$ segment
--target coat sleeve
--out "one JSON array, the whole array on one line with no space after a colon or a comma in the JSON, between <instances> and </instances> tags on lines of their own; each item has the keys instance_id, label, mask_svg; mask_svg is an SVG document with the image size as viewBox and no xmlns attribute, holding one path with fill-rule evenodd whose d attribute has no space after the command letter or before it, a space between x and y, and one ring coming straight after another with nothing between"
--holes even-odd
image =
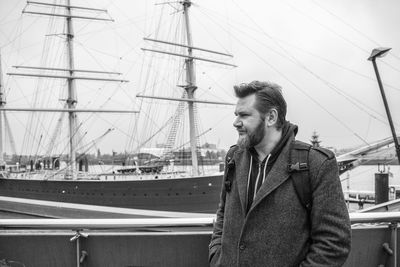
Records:
<instances>
[{"instance_id":1,"label":"coat sleeve","mask_svg":"<svg viewBox=\"0 0 400 267\"><path fill-rule=\"evenodd\" d=\"M213 231L210 244L209 245L209 261L211 262L212 259L215 254L217 254L218 250L220 250L221 246L221 242L223 229L224 216L225 200L226 193L224 185L224 180L223 178L222 184L222 188L221 193L220 200L216 214L216 220L214 223ZM225 178L226 173L226 169L225 171L224 178Z\"/></svg>"},{"instance_id":2,"label":"coat sleeve","mask_svg":"<svg viewBox=\"0 0 400 267\"><path fill-rule=\"evenodd\" d=\"M313 189L312 198L312 209L310 214L311 234L310 246L304 261L300 265L301 267L316 266L342 266L345 262L350 251L351 243L351 226L348 211L345 203L336 160L334 157L324 161L314 177L311 177L311 185Z\"/></svg>"},{"instance_id":3,"label":"coat sleeve","mask_svg":"<svg viewBox=\"0 0 400 267\"><path fill-rule=\"evenodd\" d=\"M230 154L232 153L228 152L228 154L225 160L225 168L222 183L220 198L220 200L216 214L216 220L214 223L213 232L211 237L211 241L209 245L209 262L214 261L213 256L218 256L219 253L221 248L223 227L224 219L224 215L226 195L225 183L226 177L228 174L228 163L230 159L229 153Z\"/></svg>"}]
</instances>

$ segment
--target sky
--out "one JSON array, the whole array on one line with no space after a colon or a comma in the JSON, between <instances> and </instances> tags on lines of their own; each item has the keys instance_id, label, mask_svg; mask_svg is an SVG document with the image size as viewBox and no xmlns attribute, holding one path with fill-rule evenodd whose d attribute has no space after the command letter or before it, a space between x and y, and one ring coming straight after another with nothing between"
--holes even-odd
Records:
<instances>
[{"instance_id":1,"label":"sky","mask_svg":"<svg viewBox=\"0 0 400 267\"><path fill-rule=\"evenodd\" d=\"M367 59L374 47L391 47L390 53L377 61L396 130L399 134L400 107L397 103L400 96L400 37L398 33L400 2L395 0L382 1L362 0L331 0L319 1L309 0L293 1L230 0L218 1L200 0L194 2L189 11L193 46L233 54L233 58L195 50L196 56L238 65L233 67L201 61L196 62L197 98L206 100L236 103L232 88L236 84L258 80L267 80L280 84L288 106L287 119L299 126L298 139L308 141L315 130L324 146L338 148L355 147L392 136L372 65ZM141 115L97 115L81 114L82 131L88 151L99 149L105 152L131 150L139 146L154 146L165 141L168 135L166 131L156 134L177 109L173 103L137 98L137 94L157 94L167 97L181 97L184 75L182 59L143 51L141 47L176 52L176 46L144 41L144 37L183 43L182 12L176 2L158 1L158 6L152 1L103 0L99 1L72 1L72 5L108 9L108 14L94 14L101 17L112 17L115 22L89 22L81 18L74 25L75 68L122 72L128 83L97 82L93 85L85 81L77 81L78 107L141 110ZM12 69L13 65L62 67L66 60L64 38L60 33L65 32L65 25L60 18L50 21L47 16L21 15L21 10L52 11L42 7L26 6L26 2L0 0L0 50L2 58L3 82L8 106L24 107L35 105L51 107L63 105L61 99L65 98L65 89L57 90L65 85L65 81L54 79L49 83L31 78L11 77L6 72L28 72ZM12 111L7 117L14 136L16 152L28 151L33 154L39 151L47 151L57 146L63 152L66 146L56 138L65 134L66 130L53 131L61 119L56 113L33 117ZM227 148L236 142L237 134L232 125L234 118L234 106L221 106L198 104L200 142L215 143L221 148ZM187 143L185 137L187 131L177 135L183 147ZM110 128L114 129L104 137L100 137ZM35 88L42 88L43 93L35 93ZM89 15L88 11L74 14ZM148 141L154 135L154 141Z\"/></svg>"}]
</instances>

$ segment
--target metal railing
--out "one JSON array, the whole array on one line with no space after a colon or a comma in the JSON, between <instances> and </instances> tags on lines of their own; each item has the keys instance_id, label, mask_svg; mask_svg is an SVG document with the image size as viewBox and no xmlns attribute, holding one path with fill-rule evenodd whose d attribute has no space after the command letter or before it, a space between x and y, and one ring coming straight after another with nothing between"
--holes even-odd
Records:
<instances>
[{"instance_id":1,"label":"metal railing","mask_svg":"<svg viewBox=\"0 0 400 267\"><path fill-rule=\"evenodd\" d=\"M85 229L90 230L103 229L146 228L169 227L211 227L215 217L205 217L203 218L133 218L111 219L0 219L0 228L14 229L16 228L23 229L21 228L52 229L66 229L70 230L79 229Z\"/></svg>"},{"instance_id":2,"label":"metal railing","mask_svg":"<svg viewBox=\"0 0 400 267\"><path fill-rule=\"evenodd\" d=\"M350 213L350 219L352 224L359 223L399 223L400 221L400 212L376 212L362 213L356 212L354 213Z\"/></svg>"},{"instance_id":3,"label":"metal railing","mask_svg":"<svg viewBox=\"0 0 400 267\"><path fill-rule=\"evenodd\" d=\"M150 262L154 256L153 247L157 245L157 256L170 258L169 250L179 251L187 248L185 255L189 258L196 258L197 266L202 266L207 263L207 248L215 216L206 215L199 218L144 218L110 219L0 219L0 237L3 242L11 242L1 248L7 249L14 258L26 262L26 250L18 252L21 238L35 249L43 244L51 241L50 236L57 235L58 230L62 230L62 240L66 237L73 245L62 245L61 250L71 249L69 256L75 263L70 262L70 266L82 266L84 261L86 266L97 266L92 262L99 257L103 261L103 254L112 251L126 260L132 258L131 251L141 251L139 258L143 258L144 263ZM400 212L374 212L370 213L349 213L352 225L353 239L352 251L348 261L344 266L377 266L381 265L388 266L397 266L397 243L398 235L397 230L400 219ZM98 242L111 242L112 246L99 251ZM127 246L128 253L113 251L114 247ZM188 263L179 258L177 267L182 262ZM163 246L155 244L162 239ZM361 257L365 257L365 262L359 263ZM182 242L186 242L192 245L182 245ZM143 243L140 238L148 238ZM176 239L180 241L171 241L171 237ZM371 261L372 253L375 260ZM37 242L35 245L30 242Z\"/></svg>"},{"instance_id":4,"label":"metal railing","mask_svg":"<svg viewBox=\"0 0 400 267\"><path fill-rule=\"evenodd\" d=\"M397 212L378 212L356 213L350 213L350 219L352 224L361 223L366 224L387 223L390 230L390 243L383 243L382 248L391 258L391 263L389 266L397 267L397 258L398 254L397 249L397 240L398 232L397 234L398 225L400 221L400 212L396 211Z\"/></svg>"},{"instance_id":5,"label":"metal railing","mask_svg":"<svg viewBox=\"0 0 400 267\"><path fill-rule=\"evenodd\" d=\"M204 216L206 217L186 218L138 218L94 219L11 219L0 219L0 228L29 228L52 229L105 229L128 228L139 228L144 227L148 228L165 227L179 227L184 226L193 227L198 226L211 227L215 219L215 216ZM378 212L360 213L356 212L354 213L350 213L350 219L352 224L361 223L400 223L400 212Z\"/></svg>"}]
</instances>

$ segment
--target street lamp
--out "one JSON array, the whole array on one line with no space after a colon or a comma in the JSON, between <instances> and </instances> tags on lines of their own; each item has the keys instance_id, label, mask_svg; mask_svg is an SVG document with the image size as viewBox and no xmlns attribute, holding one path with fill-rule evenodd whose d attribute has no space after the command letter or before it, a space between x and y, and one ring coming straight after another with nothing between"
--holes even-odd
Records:
<instances>
[{"instance_id":1,"label":"street lamp","mask_svg":"<svg viewBox=\"0 0 400 267\"><path fill-rule=\"evenodd\" d=\"M384 90L378 70L376 62L376 58L379 58L384 56L392 49L390 48L376 48L374 49L373 49L370 56L368 60L372 61L374 69L377 79L380 90L384 104L386 112L390 126L395 146L397 157L400 165L400 148L395 130L390 112L386 98Z\"/></svg>"},{"instance_id":2,"label":"street lamp","mask_svg":"<svg viewBox=\"0 0 400 267\"><path fill-rule=\"evenodd\" d=\"M386 54L392 49L390 48L377 48L373 49L369 58L367 59L374 62L376 58L379 57L379 58L382 57L386 56Z\"/></svg>"}]
</instances>

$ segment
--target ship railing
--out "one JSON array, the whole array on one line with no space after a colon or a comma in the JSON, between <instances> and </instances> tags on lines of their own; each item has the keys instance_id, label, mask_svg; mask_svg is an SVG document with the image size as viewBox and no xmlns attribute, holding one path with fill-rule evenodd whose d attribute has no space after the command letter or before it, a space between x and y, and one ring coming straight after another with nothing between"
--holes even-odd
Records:
<instances>
[{"instance_id":1,"label":"ship railing","mask_svg":"<svg viewBox=\"0 0 400 267\"><path fill-rule=\"evenodd\" d=\"M203 266L207 265L208 244L215 215L205 215L205 217L189 218L129 218L105 219L0 219L0 262L14 263L18 266L148 266Z\"/></svg>"},{"instance_id":2,"label":"ship railing","mask_svg":"<svg viewBox=\"0 0 400 267\"><path fill-rule=\"evenodd\" d=\"M0 219L0 227L4 229L7 228L20 229L25 228L48 229L87 229L91 230L100 229L108 229L139 228L144 227L148 228L167 227L179 227L186 226L190 227L201 226L203 227L212 226L215 220L215 215L207 215L203 217L183 218L126 218L104 219L21 219ZM400 211L394 212L378 212L362 213L358 212L350 213L350 218L352 225L367 224L385 224L398 224L400 221Z\"/></svg>"},{"instance_id":3,"label":"ship railing","mask_svg":"<svg viewBox=\"0 0 400 267\"><path fill-rule=\"evenodd\" d=\"M155 229L162 227L212 227L214 220L214 216L210 216L206 217L184 218L127 218L105 219L28 219L0 219L0 228L5 229L58 229L69 230L80 229L93 230L120 229L118 230L127 229L140 229L144 228L148 229L152 228Z\"/></svg>"},{"instance_id":4,"label":"ship railing","mask_svg":"<svg viewBox=\"0 0 400 267\"><path fill-rule=\"evenodd\" d=\"M350 218L352 225L352 248L356 247L358 251L353 251L351 256L346 263L346 266L367 266L367 265L356 263L358 257L362 255L367 259L369 253L378 252L376 255L380 255L380 257L375 257L375 262L373 264L379 263L373 266L398 266L398 258L399 254L398 247L398 241L399 237L398 232L398 227L400 220L400 212L396 211L390 212L375 212L359 213L361 212L350 213ZM378 261L376 258L381 258ZM371 242L372 239L375 242ZM374 257L369 257L373 259Z\"/></svg>"},{"instance_id":5,"label":"ship railing","mask_svg":"<svg viewBox=\"0 0 400 267\"><path fill-rule=\"evenodd\" d=\"M154 265L165 262L164 266L208 266L208 248L215 216L210 214L197 218L135 218L113 219L0 219L0 260L5 258L23 263L29 263L33 266L50 266L49 260L57 258L59 262L65 262L65 266L119 266L131 265L135 266ZM352 225L352 249L349 257L344 266L396 266L399 253L397 243L399 236L397 229L400 221L400 212L351 213L350 217ZM58 255L48 255L47 250ZM54 262L55 266L63 266Z\"/></svg>"}]
</instances>

